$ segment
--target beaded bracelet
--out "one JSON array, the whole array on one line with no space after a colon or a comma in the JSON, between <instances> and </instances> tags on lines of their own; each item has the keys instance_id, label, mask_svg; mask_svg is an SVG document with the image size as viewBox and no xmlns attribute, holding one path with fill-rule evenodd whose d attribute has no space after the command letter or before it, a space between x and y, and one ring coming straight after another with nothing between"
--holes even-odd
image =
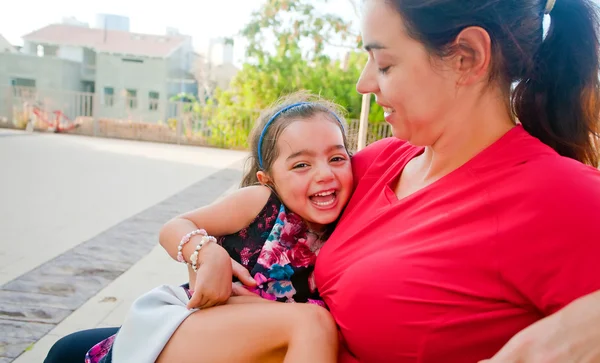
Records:
<instances>
[{"instance_id":1,"label":"beaded bracelet","mask_svg":"<svg viewBox=\"0 0 600 363\"><path fill-rule=\"evenodd\" d=\"M182 252L183 246L190 241L191 238L197 235L200 235L207 236L207 232L203 229L197 229L185 235L181 240L178 247L177 260L179 262L183 263L187 263L184 258Z\"/></svg>"},{"instance_id":2,"label":"beaded bracelet","mask_svg":"<svg viewBox=\"0 0 600 363\"><path fill-rule=\"evenodd\" d=\"M206 243L211 242L217 242L216 238L212 236L210 236L204 235L196 247L195 250L190 257L191 265L194 272L197 272L197 268L198 256L200 250Z\"/></svg>"}]
</instances>

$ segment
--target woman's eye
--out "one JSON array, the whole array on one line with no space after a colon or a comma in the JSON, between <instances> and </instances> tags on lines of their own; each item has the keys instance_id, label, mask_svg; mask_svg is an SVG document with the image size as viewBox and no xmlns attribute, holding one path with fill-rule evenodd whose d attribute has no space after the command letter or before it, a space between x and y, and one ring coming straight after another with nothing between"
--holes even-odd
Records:
<instances>
[{"instance_id":1,"label":"woman's eye","mask_svg":"<svg viewBox=\"0 0 600 363\"><path fill-rule=\"evenodd\" d=\"M385 74L389 71L390 67L390 66L383 68L379 68L379 71L381 74Z\"/></svg>"}]
</instances>

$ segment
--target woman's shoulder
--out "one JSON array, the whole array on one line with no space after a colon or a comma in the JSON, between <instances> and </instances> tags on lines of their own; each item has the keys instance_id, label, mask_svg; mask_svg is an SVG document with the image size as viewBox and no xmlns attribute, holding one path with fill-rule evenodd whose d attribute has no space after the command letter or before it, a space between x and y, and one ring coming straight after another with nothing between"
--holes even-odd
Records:
<instances>
[{"instance_id":1,"label":"woman's shoulder","mask_svg":"<svg viewBox=\"0 0 600 363\"><path fill-rule=\"evenodd\" d=\"M416 147L411 145L407 142L394 137L387 137L370 144L363 149L359 151L352 156L353 160L364 161L371 161L387 151L395 150L400 149L410 149Z\"/></svg>"},{"instance_id":2,"label":"woman's shoulder","mask_svg":"<svg viewBox=\"0 0 600 363\"><path fill-rule=\"evenodd\" d=\"M369 168L376 167L387 167L392 163L396 162L404 156L409 157L416 150L421 148L412 145L407 142L394 137L389 137L377 141L369 145L352 156L352 163L355 179L359 179L363 177Z\"/></svg>"},{"instance_id":3,"label":"woman's shoulder","mask_svg":"<svg viewBox=\"0 0 600 363\"><path fill-rule=\"evenodd\" d=\"M469 170L479 177L491 176L488 181L490 194L506 194L526 196L520 200L524 203L532 203L531 208L544 206L561 204L566 206L584 202L595 203L600 207L600 170L559 154L550 147L528 133L521 127L517 127L494 148L486 152L474 163L470 165Z\"/></svg>"},{"instance_id":4,"label":"woman's shoulder","mask_svg":"<svg viewBox=\"0 0 600 363\"><path fill-rule=\"evenodd\" d=\"M534 181L530 187L538 193L554 199L564 205L596 205L599 217L600 215L600 170L567 157L557 155L553 157L541 158L530 163L530 168L529 173Z\"/></svg>"},{"instance_id":5,"label":"woman's shoulder","mask_svg":"<svg viewBox=\"0 0 600 363\"><path fill-rule=\"evenodd\" d=\"M529 227L543 229L548 231L553 230L557 238L567 237L563 232L568 234L591 235L600 236L600 188L600 170L569 158L554 154L531 159L521 165L512 169L511 175L506 175L502 187L493 187L499 190L512 190L511 194L516 197L512 206L506 213L512 215L535 216L534 220L539 222L537 226L532 225Z\"/></svg>"}]
</instances>

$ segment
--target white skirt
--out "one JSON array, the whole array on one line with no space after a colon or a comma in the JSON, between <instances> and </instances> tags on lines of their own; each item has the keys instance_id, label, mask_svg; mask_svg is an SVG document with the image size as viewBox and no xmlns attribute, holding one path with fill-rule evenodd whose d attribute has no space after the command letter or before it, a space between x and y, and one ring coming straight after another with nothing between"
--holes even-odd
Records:
<instances>
[{"instance_id":1,"label":"white skirt","mask_svg":"<svg viewBox=\"0 0 600 363\"><path fill-rule=\"evenodd\" d=\"M188 295L182 286L162 285L152 290L135 300L122 326L118 332L112 347L112 363L154 363L173 334L182 322L197 309L188 310L186 306L189 301Z\"/></svg>"}]
</instances>

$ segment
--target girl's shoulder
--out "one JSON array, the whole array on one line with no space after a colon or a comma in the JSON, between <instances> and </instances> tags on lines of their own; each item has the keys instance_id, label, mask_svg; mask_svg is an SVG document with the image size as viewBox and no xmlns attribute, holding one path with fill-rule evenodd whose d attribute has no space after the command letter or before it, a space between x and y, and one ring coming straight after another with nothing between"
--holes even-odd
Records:
<instances>
[{"instance_id":1,"label":"girl's shoulder","mask_svg":"<svg viewBox=\"0 0 600 363\"><path fill-rule=\"evenodd\" d=\"M257 222L260 219L267 218L271 216L276 216L282 204L282 203L278 196L269 188L262 185L255 186L251 186L242 188L237 191L237 198L242 208L249 207L254 211L254 218L253 223Z\"/></svg>"}]
</instances>

